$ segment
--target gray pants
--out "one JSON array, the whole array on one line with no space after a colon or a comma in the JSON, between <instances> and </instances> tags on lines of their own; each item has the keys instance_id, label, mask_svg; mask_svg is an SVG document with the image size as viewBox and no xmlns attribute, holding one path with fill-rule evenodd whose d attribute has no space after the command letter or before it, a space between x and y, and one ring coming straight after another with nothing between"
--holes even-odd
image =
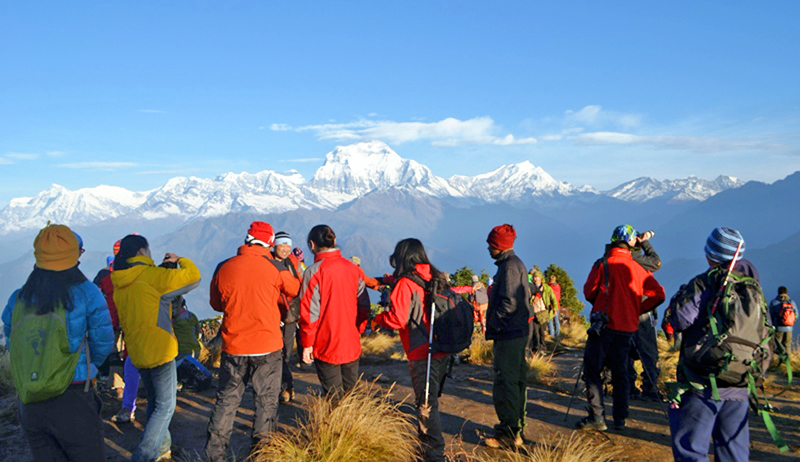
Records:
<instances>
[{"instance_id":1,"label":"gray pants","mask_svg":"<svg viewBox=\"0 0 800 462\"><path fill-rule=\"evenodd\" d=\"M233 356L223 352L221 360L219 384L216 403L208 425L208 438L205 450L210 462L225 461L235 416L248 381L252 381L255 401L255 417L252 435L254 443L269 436L276 428L277 419L278 399L280 392L282 365L282 352L278 351L270 354L257 356Z\"/></svg>"},{"instance_id":2,"label":"gray pants","mask_svg":"<svg viewBox=\"0 0 800 462\"><path fill-rule=\"evenodd\" d=\"M634 368L634 360L641 360L643 371L642 375L643 383L641 394L648 396L658 396L657 384L652 381L657 381L660 373L658 365L658 349L656 337L655 325L650 315L640 317L638 330L632 336L633 341L628 362L628 372L630 388L633 394L637 394L638 390L635 385L637 375Z\"/></svg>"},{"instance_id":3,"label":"gray pants","mask_svg":"<svg viewBox=\"0 0 800 462\"><path fill-rule=\"evenodd\" d=\"M445 461L444 455L445 443L442 433L438 403L441 382L447 369L448 357L431 360L431 371L428 397L429 411L424 409L427 367L427 360L409 360L408 365L415 396L415 402L417 409L417 414L419 438L422 443L426 462L441 462Z\"/></svg>"}]
</instances>

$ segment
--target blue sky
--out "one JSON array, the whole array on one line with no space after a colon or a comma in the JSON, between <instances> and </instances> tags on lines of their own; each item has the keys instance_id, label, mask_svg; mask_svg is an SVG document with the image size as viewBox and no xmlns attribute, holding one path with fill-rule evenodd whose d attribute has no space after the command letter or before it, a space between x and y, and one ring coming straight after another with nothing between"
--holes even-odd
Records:
<instances>
[{"instance_id":1,"label":"blue sky","mask_svg":"<svg viewBox=\"0 0 800 462\"><path fill-rule=\"evenodd\" d=\"M55 183L74 189L109 184L141 191L156 188L175 175L211 177L228 172L296 169L309 179L333 147L369 139L383 140L402 156L425 164L441 177L482 174L503 165L528 160L563 181L606 189L640 176L674 179L694 175L709 179L721 174L771 182L800 169L800 33L800 3L792 1L758 2L413 2L119 1L109 2L0 2L0 192L0 208L13 197L31 196Z\"/></svg>"}]
</instances>

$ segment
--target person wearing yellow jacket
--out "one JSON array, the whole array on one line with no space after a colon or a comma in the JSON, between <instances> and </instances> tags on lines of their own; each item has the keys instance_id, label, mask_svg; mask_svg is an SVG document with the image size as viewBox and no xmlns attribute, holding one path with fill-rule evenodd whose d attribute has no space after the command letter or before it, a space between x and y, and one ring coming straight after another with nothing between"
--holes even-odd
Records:
<instances>
[{"instance_id":1,"label":"person wearing yellow jacket","mask_svg":"<svg viewBox=\"0 0 800 462\"><path fill-rule=\"evenodd\" d=\"M114 288L114 301L117 307L121 328L125 336L129 356L134 365L138 368L147 391L147 424L141 441L131 457L133 462L169 459L171 440L168 428L176 405L176 392L177 374L174 360L178 353L178 343L172 328L171 315L171 302L177 297L185 294L199 285L201 275L194 263L188 259L169 253L164 258L164 262L177 262L179 268L171 269L154 266L147 240L140 235L127 235L121 242L111 277Z\"/></svg>"}]
</instances>

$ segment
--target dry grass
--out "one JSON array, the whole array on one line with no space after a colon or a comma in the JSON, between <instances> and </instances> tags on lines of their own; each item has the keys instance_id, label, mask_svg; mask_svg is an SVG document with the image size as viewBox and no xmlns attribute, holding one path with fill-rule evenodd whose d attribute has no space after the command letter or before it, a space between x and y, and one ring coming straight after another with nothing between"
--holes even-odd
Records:
<instances>
[{"instance_id":1,"label":"dry grass","mask_svg":"<svg viewBox=\"0 0 800 462\"><path fill-rule=\"evenodd\" d=\"M207 368L219 368L221 363L222 345L221 341L217 342L216 341L206 346L201 343L201 351L198 360Z\"/></svg>"},{"instance_id":2,"label":"dry grass","mask_svg":"<svg viewBox=\"0 0 800 462\"><path fill-rule=\"evenodd\" d=\"M528 366L527 381L531 384L537 384L548 385L551 379L555 377L557 370L557 366L552 361L552 357L548 355L540 353L536 353L527 359Z\"/></svg>"},{"instance_id":3,"label":"dry grass","mask_svg":"<svg viewBox=\"0 0 800 462\"><path fill-rule=\"evenodd\" d=\"M609 441L597 442L578 432L572 432L568 437L561 434L557 435L550 441L546 443L537 443L532 446L526 447L524 451L488 451L475 450L468 452L462 448L455 450L453 460L459 462L610 462L620 457L620 450L614 447Z\"/></svg>"},{"instance_id":4,"label":"dry grass","mask_svg":"<svg viewBox=\"0 0 800 462\"><path fill-rule=\"evenodd\" d=\"M402 348L399 337L378 332L377 333L361 337L362 355L375 356L384 359L395 359L400 360L405 359L405 354Z\"/></svg>"},{"instance_id":5,"label":"dry grass","mask_svg":"<svg viewBox=\"0 0 800 462\"><path fill-rule=\"evenodd\" d=\"M583 348L588 337L587 328L579 323L573 323L569 324L563 325L562 324L560 342L563 346L571 348Z\"/></svg>"},{"instance_id":6,"label":"dry grass","mask_svg":"<svg viewBox=\"0 0 800 462\"><path fill-rule=\"evenodd\" d=\"M10 360L10 353L5 351L0 354L0 423L7 423L15 420L17 405L16 391L12 375Z\"/></svg>"},{"instance_id":7,"label":"dry grass","mask_svg":"<svg viewBox=\"0 0 800 462\"><path fill-rule=\"evenodd\" d=\"M475 334L472 339L472 343L466 353L465 361L471 364L482 365L492 365L493 361L493 340L486 340L482 334Z\"/></svg>"},{"instance_id":8,"label":"dry grass","mask_svg":"<svg viewBox=\"0 0 800 462\"><path fill-rule=\"evenodd\" d=\"M358 386L335 402L320 396L310 396L307 404L308 414L297 423L296 427L288 428L285 433L278 433L267 443L259 448L253 456L253 461L312 462L359 462L363 461L386 462L396 462L417 460L419 443L416 434L416 428L409 415L400 410L401 403L391 401L391 388L384 392L377 384L370 382L360 382Z\"/></svg>"}]
</instances>

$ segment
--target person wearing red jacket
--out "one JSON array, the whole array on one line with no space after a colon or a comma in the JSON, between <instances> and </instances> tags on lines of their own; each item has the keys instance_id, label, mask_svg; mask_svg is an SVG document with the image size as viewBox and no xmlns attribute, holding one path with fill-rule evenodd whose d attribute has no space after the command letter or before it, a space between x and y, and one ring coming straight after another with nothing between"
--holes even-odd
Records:
<instances>
[{"instance_id":1,"label":"person wearing red jacket","mask_svg":"<svg viewBox=\"0 0 800 462\"><path fill-rule=\"evenodd\" d=\"M390 308L376 316L375 321L380 326L399 331L402 344L406 354L417 407L418 429L420 440L423 444L426 462L437 462L444 461L445 442L442 434L438 403L438 398L442 381L447 368L448 353L437 353L432 355L427 409L425 408L426 390L427 358L429 343L430 313L425 308L425 293L430 291L429 286L434 279L438 281L438 286L443 288L447 286L446 278L430 263L422 243L418 239L409 238L398 242L392 255L390 261L395 269L394 275L397 281L390 298Z\"/></svg>"},{"instance_id":2,"label":"person wearing red jacket","mask_svg":"<svg viewBox=\"0 0 800 462\"><path fill-rule=\"evenodd\" d=\"M604 258L595 263L584 286L584 297L593 305L591 317L592 322L584 353L584 379L586 383L589 416L576 423L579 429L603 431L607 429L603 401L601 372L606 365L611 369L613 389L613 416L615 429L623 430L628 413L629 385L627 370L627 360L632 344L632 337L639 327L639 316L654 309L665 300L665 291L650 273L633 260L631 250L637 242L637 234L631 225L620 225L612 233L610 250Z\"/></svg>"},{"instance_id":3,"label":"person wearing red jacket","mask_svg":"<svg viewBox=\"0 0 800 462\"><path fill-rule=\"evenodd\" d=\"M216 403L208 425L208 438L205 449L206 455L211 462L227 460L227 449L236 413L248 381L252 381L255 398L255 416L252 435L254 445L274 431L277 423L277 408L281 385L283 338L280 326L282 317L277 303L282 295L293 297L298 294L301 282L289 272L284 263L272 260L270 249L275 240L272 226L263 222L253 222L250 226L244 245L240 246L236 256L218 264L210 286L210 304L213 309L224 313L221 331L223 346Z\"/></svg>"},{"instance_id":4,"label":"person wearing red jacket","mask_svg":"<svg viewBox=\"0 0 800 462\"><path fill-rule=\"evenodd\" d=\"M303 362L307 364L314 362L323 391L326 395L352 389L357 382L359 362L361 352L360 335L366 327L366 322L369 316L369 306L359 306L358 299L365 287L363 270L344 257L336 246L336 235L328 225L317 225L310 230L307 240L308 246L315 255L315 263L306 269L303 275L299 323Z\"/></svg>"}]
</instances>

